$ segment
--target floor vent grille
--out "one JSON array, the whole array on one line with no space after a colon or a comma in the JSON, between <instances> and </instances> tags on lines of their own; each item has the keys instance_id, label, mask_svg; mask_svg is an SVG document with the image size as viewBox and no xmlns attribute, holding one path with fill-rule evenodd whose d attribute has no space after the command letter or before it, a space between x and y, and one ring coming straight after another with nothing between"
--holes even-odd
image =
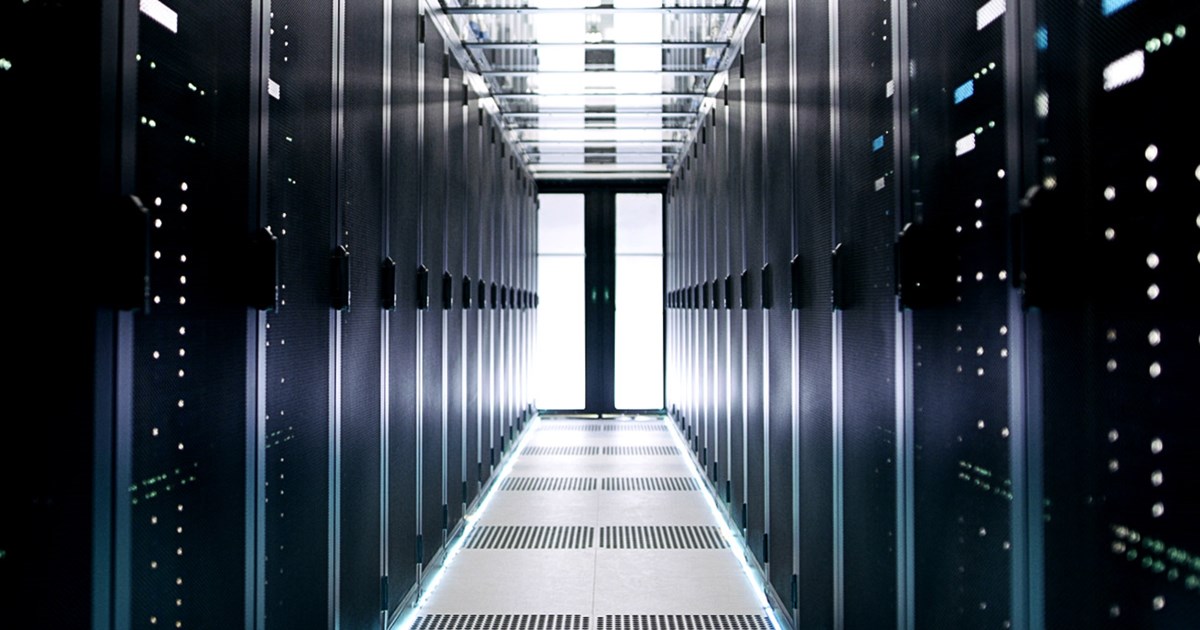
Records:
<instances>
[{"instance_id":1,"label":"floor vent grille","mask_svg":"<svg viewBox=\"0 0 1200 630\"><path fill-rule=\"evenodd\" d=\"M612 615L602 616L597 619L597 630L770 630L770 623L761 615L730 614L732 615Z\"/></svg>"},{"instance_id":2,"label":"floor vent grille","mask_svg":"<svg viewBox=\"0 0 1200 630\"><path fill-rule=\"evenodd\" d=\"M464 545L468 549L588 549L593 547L594 528L590 526L479 526L472 531Z\"/></svg>"},{"instance_id":3,"label":"floor vent grille","mask_svg":"<svg viewBox=\"0 0 1200 630\"><path fill-rule=\"evenodd\" d=\"M665 456L672 455L679 455L680 451L676 446L607 446L603 448L603 455Z\"/></svg>"},{"instance_id":4,"label":"floor vent grille","mask_svg":"<svg viewBox=\"0 0 1200 630\"><path fill-rule=\"evenodd\" d=\"M590 617L582 615L548 614L435 614L418 618L414 626L415 630L589 630Z\"/></svg>"},{"instance_id":5,"label":"floor vent grille","mask_svg":"<svg viewBox=\"0 0 1200 630\"><path fill-rule=\"evenodd\" d=\"M728 547L728 543L722 536L718 527L714 526L610 526L600 528L600 547L611 549L722 549Z\"/></svg>"},{"instance_id":6,"label":"floor vent grille","mask_svg":"<svg viewBox=\"0 0 1200 630\"><path fill-rule=\"evenodd\" d=\"M602 480L602 490L609 491L696 491L700 490L700 485L695 479L688 477L607 477Z\"/></svg>"},{"instance_id":7,"label":"floor vent grille","mask_svg":"<svg viewBox=\"0 0 1200 630\"><path fill-rule=\"evenodd\" d=\"M586 423L572 422L568 421L566 422L543 422L540 426L540 430L553 431L574 431L597 432L604 430L603 425Z\"/></svg>"},{"instance_id":8,"label":"floor vent grille","mask_svg":"<svg viewBox=\"0 0 1200 630\"><path fill-rule=\"evenodd\" d=\"M621 432L630 431L653 432L663 432L667 431L667 427L663 424L659 423L620 423L616 424L603 425L603 431L617 431Z\"/></svg>"},{"instance_id":9,"label":"floor vent grille","mask_svg":"<svg viewBox=\"0 0 1200 630\"><path fill-rule=\"evenodd\" d=\"M503 491L559 492L564 491L594 491L598 487L596 478L580 477L512 477L505 480L499 489Z\"/></svg>"},{"instance_id":10,"label":"floor vent grille","mask_svg":"<svg viewBox=\"0 0 1200 630\"><path fill-rule=\"evenodd\" d=\"M601 455L601 448L594 446L528 446L521 453L527 456L576 456L597 455Z\"/></svg>"}]
</instances>

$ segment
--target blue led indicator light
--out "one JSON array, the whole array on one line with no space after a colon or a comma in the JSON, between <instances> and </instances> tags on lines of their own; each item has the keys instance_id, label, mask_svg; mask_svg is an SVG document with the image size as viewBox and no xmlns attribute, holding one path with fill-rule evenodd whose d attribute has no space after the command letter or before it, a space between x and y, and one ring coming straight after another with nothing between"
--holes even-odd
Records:
<instances>
[{"instance_id":1,"label":"blue led indicator light","mask_svg":"<svg viewBox=\"0 0 1200 630\"><path fill-rule=\"evenodd\" d=\"M974 80L968 80L968 81L957 87L954 92L954 103L958 104L962 102L973 95L975 91Z\"/></svg>"}]
</instances>

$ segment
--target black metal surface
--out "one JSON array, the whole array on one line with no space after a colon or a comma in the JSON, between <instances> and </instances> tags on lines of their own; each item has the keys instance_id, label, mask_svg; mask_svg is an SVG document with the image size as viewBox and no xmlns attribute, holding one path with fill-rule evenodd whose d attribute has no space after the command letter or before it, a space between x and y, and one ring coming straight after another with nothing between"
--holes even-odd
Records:
<instances>
[{"instance_id":1,"label":"black metal surface","mask_svg":"<svg viewBox=\"0 0 1200 630\"><path fill-rule=\"evenodd\" d=\"M730 190L735 188L735 181L721 176L721 170L729 164L731 152L727 103L722 100L715 106L713 127L710 142L714 147L714 188L711 194L716 225L714 243L714 280L721 298L715 314L716 372L714 382L717 394L714 439L714 446L710 451L708 476L716 488L722 488L728 479L730 426L732 420L730 343L731 339L730 314L730 303L732 299L731 233L733 218Z\"/></svg>"},{"instance_id":2,"label":"black metal surface","mask_svg":"<svg viewBox=\"0 0 1200 630\"><path fill-rule=\"evenodd\" d=\"M760 562L764 561L763 537L766 525L765 498L766 463L763 454L766 448L764 371L766 358L763 348L763 322L761 304L752 302L745 314L747 369L745 395L747 409L746 440L747 457L746 518L745 526L748 545ZM765 261L764 240L765 213L767 200L765 186L765 134L763 112L764 53L761 43L752 39L745 52L746 81L745 86L746 119L745 136L745 178L744 225L747 268L754 279L755 297L762 297L761 269Z\"/></svg>"},{"instance_id":3,"label":"black metal surface","mask_svg":"<svg viewBox=\"0 0 1200 630\"><path fill-rule=\"evenodd\" d=\"M1200 304L1194 287L1200 286L1200 225L1195 200L1200 193L1195 146L1195 97L1175 88L1200 57L1193 32L1200 14L1191 3L1069 3L1046 0L1037 4L1044 45L1038 46L1039 86L1053 103L1039 130L1039 179L1056 183L1049 205L1031 211L1060 217L1073 246L1065 253L1061 245L1049 251L1076 299L1043 303L1026 318L1040 322L1040 358L1030 351L1030 371L1043 377L1040 413L1045 429L1045 607L1047 628L1069 623L1094 627L1187 627L1200 617L1200 573L1196 564L1200 515L1195 492L1200 473L1195 453L1200 435L1196 423ZM1144 64L1138 77L1120 86L1106 85L1112 65L1128 55Z\"/></svg>"},{"instance_id":4,"label":"black metal surface","mask_svg":"<svg viewBox=\"0 0 1200 630\"><path fill-rule=\"evenodd\" d=\"M482 319L482 349L483 372L481 392L481 404L483 408L483 424L486 430L481 434L482 467L481 481L487 483L498 461L500 432L497 426L496 407L496 314L493 293L496 265L496 209L498 205L496 183L499 173L486 168L481 179L481 260L479 297ZM490 119L485 117L482 130L482 162L489 163L498 162L498 149L495 143L495 132Z\"/></svg>"},{"instance_id":5,"label":"black metal surface","mask_svg":"<svg viewBox=\"0 0 1200 630\"><path fill-rule=\"evenodd\" d=\"M797 314L799 330L799 415L798 546L798 625L802 627L834 627L833 581L832 446L831 320L828 305L831 282L828 263L831 244L832 193L830 111L828 8L817 4L797 5L797 147L805 147L796 155L794 184L795 196L795 253L801 257L803 273L803 307Z\"/></svg>"},{"instance_id":6,"label":"black metal surface","mask_svg":"<svg viewBox=\"0 0 1200 630\"><path fill-rule=\"evenodd\" d=\"M912 152L919 154L909 185L913 204L905 210L905 221L927 222L936 229L954 233L943 264L955 269L958 288L952 305L913 310L913 371L915 508L915 611L917 626L996 627L1010 621L1011 541L1008 392L1008 286L1005 280L1008 221L1004 42L1007 22L999 18L987 23L975 6L921 5L909 8L907 34L913 66L925 69L911 79ZM958 87L973 80L973 95L963 99Z\"/></svg>"},{"instance_id":7,"label":"black metal surface","mask_svg":"<svg viewBox=\"0 0 1200 630\"><path fill-rule=\"evenodd\" d=\"M418 81L417 2L408 0L393 7L391 72L392 98L391 150L400 158L391 160L389 177L390 225L390 253L397 263L397 284L398 306L392 314L389 355L388 502L388 583L389 609L396 609L416 579L418 521L417 516L418 435L417 426L418 385L415 379L417 356L421 346L415 331L419 313L412 299L417 292L414 271L419 264L420 173L405 156L419 155Z\"/></svg>"},{"instance_id":8,"label":"black metal surface","mask_svg":"<svg viewBox=\"0 0 1200 630\"><path fill-rule=\"evenodd\" d=\"M465 221L464 241L465 260L462 302L464 309L464 318L466 377L465 385L466 399L466 470L467 492L465 500L468 504L478 495L482 480L482 463L486 458L480 447L486 439L482 390L484 366L482 348L482 322L486 314L484 300L477 298L478 284L482 271L482 217L485 201L480 177L467 176L464 217ZM482 113L477 97L468 101L468 120L464 130L466 137L466 173L471 174L482 173L484 128L477 122Z\"/></svg>"},{"instance_id":9,"label":"black metal surface","mask_svg":"<svg viewBox=\"0 0 1200 630\"><path fill-rule=\"evenodd\" d=\"M897 311L893 289L893 244L896 233L893 108L892 57L892 3L887 1L864 7L848 3L839 5L839 62L841 111L835 240L840 241L842 345L841 349L843 429L844 614L846 627L888 627L897 624L896 440L895 325ZM824 313L826 305L817 299L811 308Z\"/></svg>"},{"instance_id":10,"label":"black metal surface","mask_svg":"<svg viewBox=\"0 0 1200 630\"><path fill-rule=\"evenodd\" d=\"M329 617L329 506L330 380L330 286L329 260L334 230L332 139L333 59L331 6L315 10L299 3L279 2L273 4L270 78L280 86L280 99L269 98L268 222L279 238L280 307L267 317L266 378L266 472L264 504L266 509L265 610L267 628L286 628Z\"/></svg>"},{"instance_id":11,"label":"black metal surface","mask_svg":"<svg viewBox=\"0 0 1200 630\"><path fill-rule=\"evenodd\" d=\"M384 203L383 119L380 113L383 109L383 6L366 0L350 0L344 5L343 22L346 34L344 48L343 146L339 167L341 241L349 252L349 280L350 308L341 315L340 462L340 593L338 619L343 628L368 628L378 623L380 606L381 498L381 349L382 345L380 281Z\"/></svg>"},{"instance_id":12,"label":"black metal surface","mask_svg":"<svg viewBox=\"0 0 1200 630\"><path fill-rule=\"evenodd\" d=\"M114 439L117 353L133 347L128 333L117 339L118 319L130 317L99 306L119 302L93 285L105 283L111 259L121 255L97 243L97 216L112 217L104 211L133 192L132 146L126 144L122 155L116 149L121 130L135 128L130 96L136 86L115 81L118 68L135 60L118 52L135 49L136 37L121 38L117 3L96 4L9 3L0 9L0 40L12 65L0 78L0 119L21 122L4 128L0 156L5 165L3 205L26 210L11 213L7 228L19 233L52 236L54 255L48 255L44 238L14 239L11 260L34 261L30 269L10 274L9 294L30 305L57 304L52 317L25 318L7 346L21 365L5 383L14 392L46 391L48 374L53 382L53 421L11 422L4 432L0 468L0 490L7 508L0 530L6 553L0 564L0 586L8 602L18 611L56 610L53 623L66 627L87 627L94 610L104 614L114 602L92 598L106 589L113 571L114 488L92 481L114 474ZM59 103L70 102L91 115L61 117ZM123 488L117 493L122 509L129 505ZM62 81L63 68L70 68L74 81ZM118 122L119 103L130 109ZM128 19L136 36L137 16Z\"/></svg>"},{"instance_id":13,"label":"black metal surface","mask_svg":"<svg viewBox=\"0 0 1200 630\"><path fill-rule=\"evenodd\" d=\"M738 514L745 499L745 423L746 399L744 387L745 371L744 319L747 314L742 307L746 284L742 272L746 269L745 216L744 192L747 172L744 168L745 150L745 124L746 108L742 79L734 79L729 90L729 168L732 184L727 194L730 217L730 273L734 279L733 307L730 312L731 413L729 443L729 474L723 497L732 513Z\"/></svg>"},{"instance_id":14,"label":"black metal surface","mask_svg":"<svg viewBox=\"0 0 1200 630\"><path fill-rule=\"evenodd\" d=\"M766 472L771 492L767 496L766 530L770 536L765 554L770 561L768 578L778 593L787 593L791 586L794 567L792 538L794 487L792 468L792 308L787 289L791 284L788 268L792 258L793 214L791 177L770 177L770 171L792 172L791 104L788 37L791 19L787 0L769 0L766 9L771 18L766 24L765 76L767 123L765 212L763 230L763 259L769 266L770 299L764 299L767 328L767 353L762 359L768 369L764 394L768 404L766 450L769 461Z\"/></svg>"},{"instance_id":15,"label":"black metal surface","mask_svg":"<svg viewBox=\"0 0 1200 630\"><path fill-rule=\"evenodd\" d=\"M463 348L464 331L462 304L455 298L459 292L454 280L464 275L464 246L466 191L466 179L471 176L466 167L464 144L463 103L466 90L461 69L452 59L449 69L447 108L447 175L448 179L445 225L445 267L451 279L449 286L443 287L443 302L452 305L447 312L445 338L447 420L446 453L448 527L452 529L461 518L463 511L465 473L463 469L466 419L463 397L465 382Z\"/></svg>"},{"instance_id":16,"label":"black metal surface","mask_svg":"<svg viewBox=\"0 0 1200 630\"><path fill-rule=\"evenodd\" d=\"M702 175L699 181L697 210L701 218L701 245L698 249L700 268L699 280L703 283L704 306L701 316L702 352L701 358L702 400L701 422L697 447L701 465L707 468L713 456L711 452L715 447L714 437L718 396L716 389L715 359L716 355L716 310L718 297L715 284L712 280L716 274L715 242L716 238L716 205L713 196L717 179L716 142L712 141L711 124L706 117L702 134L701 157L698 162Z\"/></svg>"},{"instance_id":17,"label":"black metal surface","mask_svg":"<svg viewBox=\"0 0 1200 630\"><path fill-rule=\"evenodd\" d=\"M226 254L246 246L249 238L244 204L248 194L249 40L238 35L248 31L252 15L248 4L221 3L179 12L176 33L144 15L138 21L137 108L135 191L151 212L150 310L133 315L132 435L117 438L132 444L129 487L116 487L114 500L130 506L127 553L128 590L117 592L118 606L138 625L153 617L190 626L230 626L241 623L245 598L246 420L247 313L243 294L235 288L237 261Z\"/></svg>"},{"instance_id":18,"label":"black metal surface","mask_svg":"<svg viewBox=\"0 0 1200 630\"><path fill-rule=\"evenodd\" d=\"M447 136L444 106L447 100L446 81L443 77L445 58L443 40L437 29L427 25L425 43L423 95L424 106L421 186L422 194L421 244L422 259L434 277L430 282L430 304L441 305L441 283L435 280L444 267L447 181ZM445 488L445 434L443 362L443 313L439 310L423 311L421 350L423 363L421 404L422 416L420 462L422 470L421 505L421 529L424 543L422 560L427 566L443 541Z\"/></svg>"}]
</instances>

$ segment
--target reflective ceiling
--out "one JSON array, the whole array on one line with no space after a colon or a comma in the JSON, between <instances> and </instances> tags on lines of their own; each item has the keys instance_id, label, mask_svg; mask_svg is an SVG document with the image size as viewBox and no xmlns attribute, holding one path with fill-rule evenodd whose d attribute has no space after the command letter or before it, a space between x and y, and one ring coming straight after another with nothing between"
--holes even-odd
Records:
<instances>
[{"instance_id":1,"label":"reflective ceiling","mask_svg":"<svg viewBox=\"0 0 1200 630\"><path fill-rule=\"evenodd\" d=\"M580 0L447 0L431 8L478 91L487 95L485 106L491 109L535 177L648 179L668 177L687 149L736 55L759 6L759 0Z\"/></svg>"}]
</instances>

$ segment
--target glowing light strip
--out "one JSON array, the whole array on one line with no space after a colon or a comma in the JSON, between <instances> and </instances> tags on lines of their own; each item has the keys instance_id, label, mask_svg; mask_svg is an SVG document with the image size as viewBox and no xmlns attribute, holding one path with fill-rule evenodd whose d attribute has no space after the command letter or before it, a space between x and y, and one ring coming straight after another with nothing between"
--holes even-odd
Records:
<instances>
[{"instance_id":1,"label":"glowing light strip","mask_svg":"<svg viewBox=\"0 0 1200 630\"><path fill-rule=\"evenodd\" d=\"M760 571L751 566L746 557L747 547L741 537L730 527L728 515L718 507L713 494L709 489L708 480L700 474L694 459L689 456L691 452L673 420L669 416L665 418L670 434L685 458L689 458L687 467L692 477L705 490L701 492L711 513L736 560L739 564L745 578L754 592L758 603L763 610L771 627L776 630L784 630L775 614L775 610L766 594L765 581Z\"/></svg>"},{"instance_id":2,"label":"glowing light strip","mask_svg":"<svg viewBox=\"0 0 1200 630\"><path fill-rule=\"evenodd\" d=\"M540 416L535 416L523 432L511 451L489 483L488 489L470 512L463 517L463 526L459 534L445 551L439 566L428 579L426 586L408 611L397 620L390 630L410 630L417 619L417 613L425 606L444 578L447 571L460 552L478 521L487 509L517 461L529 436L533 434L540 423Z\"/></svg>"}]
</instances>

